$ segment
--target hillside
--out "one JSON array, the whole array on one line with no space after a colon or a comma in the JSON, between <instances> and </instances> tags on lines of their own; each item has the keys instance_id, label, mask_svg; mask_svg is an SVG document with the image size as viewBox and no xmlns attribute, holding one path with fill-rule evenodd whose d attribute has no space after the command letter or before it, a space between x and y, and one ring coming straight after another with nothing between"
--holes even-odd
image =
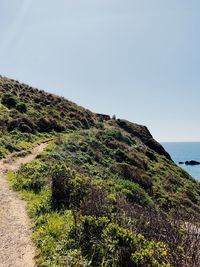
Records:
<instances>
[{"instance_id":1,"label":"hillside","mask_svg":"<svg viewBox=\"0 0 200 267\"><path fill-rule=\"evenodd\" d=\"M33 229L35 242L38 248L38 266L164 266L196 266L200 265L199 246L200 242L193 230L199 227L200 203L200 184L180 168L174 164L170 156L159 143L155 141L146 127L120 119L111 119L108 115L97 114L83 108L65 99L0 76L0 158L6 157L10 153L28 149L45 140L49 140L49 144L46 150L32 162L25 165L16 173L9 173L9 178L15 190L20 191L29 204L29 211L35 223ZM185 227L185 223L193 225L192 230Z\"/></svg>"},{"instance_id":2,"label":"hillside","mask_svg":"<svg viewBox=\"0 0 200 267\"><path fill-rule=\"evenodd\" d=\"M29 142L31 142L53 134L53 132L62 132L68 130L74 130L80 128L88 128L94 125L96 117L93 113L65 99L47 93L10 79L0 77L0 95L1 99L0 110L0 132L1 134L0 139L3 135L4 139L2 142L3 145L0 152L0 158L8 152L18 151L22 148L27 146ZM8 135L4 133L9 133L9 137Z\"/></svg>"}]
</instances>

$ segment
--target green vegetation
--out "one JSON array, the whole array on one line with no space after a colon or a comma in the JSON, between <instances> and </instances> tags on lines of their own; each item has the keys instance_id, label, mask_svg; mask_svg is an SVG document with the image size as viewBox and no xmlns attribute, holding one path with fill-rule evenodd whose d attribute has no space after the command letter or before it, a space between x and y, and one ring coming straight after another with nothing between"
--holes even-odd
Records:
<instances>
[{"instance_id":1,"label":"green vegetation","mask_svg":"<svg viewBox=\"0 0 200 267\"><path fill-rule=\"evenodd\" d=\"M200 242L198 233L200 208L200 184L172 162L167 152L154 140L146 127L115 118L111 119L102 115L97 115L66 100L4 78L0 78L1 107L0 112L0 155L1 159L12 152L31 148L36 143L49 138L54 137L45 150L33 161L25 165L16 173L9 173L8 178L13 187L27 200L29 213L34 222L33 231L34 240L37 247L37 260L38 266L75 266L113 267L146 266L200 266Z\"/></svg>"},{"instance_id":2,"label":"green vegetation","mask_svg":"<svg viewBox=\"0 0 200 267\"><path fill-rule=\"evenodd\" d=\"M0 150L0 158L4 157L9 153L18 151L27 148L33 147L36 142L40 142L53 136L59 132L68 132L80 128L87 128L95 124L95 115L91 112L82 108L71 102L53 95L38 90L10 79L0 77L0 141L1 145Z\"/></svg>"},{"instance_id":3,"label":"green vegetation","mask_svg":"<svg viewBox=\"0 0 200 267\"><path fill-rule=\"evenodd\" d=\"M158 154L154 153L156 160L150 161L145 152L151 150L130 137L124 135L110 126L100 130L95 128L88 130L81 130L58 137L56 141L50 144L47 148L37 159L21 168L17 175L10 175L13 187L21 192L29 204L29 211L35 222L34 231L34 236L38 249L38 266L94 266L179 266L183 260L187 266L194 266L198 259L189 258L187 242L190 242L192 251L198 253L196 244L184 226L184 220L188 220L193 216L197 217L192 220L193 225L198 225L199 203L200 198L199 189L199 184L175 165ZM119 150L127 153L119 153Z\"/></svg>"}]
</instances>

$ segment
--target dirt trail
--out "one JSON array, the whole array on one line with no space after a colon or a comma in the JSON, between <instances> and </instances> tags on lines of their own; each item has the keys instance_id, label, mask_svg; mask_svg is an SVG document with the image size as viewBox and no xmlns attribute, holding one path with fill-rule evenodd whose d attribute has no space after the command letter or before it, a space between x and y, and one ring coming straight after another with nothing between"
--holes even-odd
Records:
<instances>
[{"instance_id":1,"label":"dirt trail","mask_svg":"<svg viewBox=\"0 0 200 267\"><path fill-rule=\"evenodd\" d=\"M31 223L26 211L26 202L20 199L18 195L13 191L9 187L6 180L5 175L8 170L17 171L21 165L30 161L34 159L47 145L47 143L43 143L34 148L31 153L23 157L22 156L18 157L14 162L12 159L13 155L6 159L0 161L0 267L31 267L35 266L34 259L35 254L35 250L31 240Z\"/></svg>"}]
</instances>

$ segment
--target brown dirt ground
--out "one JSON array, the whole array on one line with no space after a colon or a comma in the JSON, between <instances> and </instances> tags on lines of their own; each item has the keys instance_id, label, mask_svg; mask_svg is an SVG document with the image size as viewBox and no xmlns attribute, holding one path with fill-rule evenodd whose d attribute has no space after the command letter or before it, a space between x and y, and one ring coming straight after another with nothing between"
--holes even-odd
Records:
<instances>
[{"instance_id":1,"label":"brown dirt ground","mask_svg":"<svg viewBox=\"0 0 200 267\"><path fill-rule=\"evenodd\" d=\"M9 158L0 161L0 267L31 267L35 266L34 258L35 256L35 249L32 241L31 222L27 214L26 207L26 202L19 197L9 186L6 180L6 175L7 171L17 171L21 165L31 161L46 147L47 143L42 143L33 149L30 154L26 155L26 153L20 153L14 161L13 158L16 154L11 155Z\"/></svg>"}]
</instances>

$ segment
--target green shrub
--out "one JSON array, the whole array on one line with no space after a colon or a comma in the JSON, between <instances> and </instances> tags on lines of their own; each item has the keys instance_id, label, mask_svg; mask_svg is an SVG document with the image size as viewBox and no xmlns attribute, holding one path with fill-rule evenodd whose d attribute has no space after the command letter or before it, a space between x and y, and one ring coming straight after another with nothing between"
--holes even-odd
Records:
<instances>
[{"instance_id":1,"label":"green shrub","mask_svg":"<svg viewBox=\"0 0 200 267\"><path fill-rule=\"evenodd\" d=\"M52 197L53 207L57 209L59 209L63 207L68 208L74 208L79 207L80 203L83 199L86 194L88 189L89 183L88 179L84 176L80 174L79 174L70 168L65 164L61 164L61 165L56 164L52 169L51 173L52 181Z\"/></svg>"},{"instance_id":2,"label":"green shrub","mask_svg":"<svg viewBox=\"0 0 200 267\"><path fill-rule=\"evenodd\" d=\"M91 216L82 216L81 219L80 223L72 229L71 234L70 236L75 240L74 247L74 248L79 247L81 248L82 254L84 256L91 262L91 266L97 266L95 267L101 266L102 258L103 258L104 250L103 244L101 244L101 240L103 242L102 238L101 236L104 229L109 222L109 218L103 217L98 218Z\"/></svg>"},{"instance_id":3,"label":"green shrub","mask_svg":"<svg viewBox=\"0 0 200 267\"><path fill-rule=\"evenodd\" d=\"M71 232L71 236L75 241L74 245L81 248L82 253L92 265L96 267L105 266L125 267L136 266L140 267L147 266L170 266L166 261L167 251L165 246L162 242L147 241L142 234L135 234L128 230L114 223L110 223L109 219L105 217L98 218L91 216L82 217L79 225L74 227L74 228Z\"/></svg>"},{"instance_id":4,"label":"green shrub","mask_svg":"<svg viewBox=\"0 0 200 267\"><path fill-rule=\"evenodd\" d=\"M11 93L6 93L2 95L1 103L9 108L13 108L15 107L17 103L17 99L16 96Z\"/></svg>"},{"instance_id":5,"label":"green shrub","mask_svg":"<svg viewBox=\"0 0 200 267\"><path fill-rule=\"evenodd\" d=\"M8 125L8 129L9 131L18 130L22 132L29 133L34 133L36 128L36 126L33 121L28 118L24 117L20 118L14 119L10 121L9 121Z\"/></svg>"},{"instance_id":6,"label":"green shrub","mask_svg":"<svg viewBox=\"0 0 200 267\"><path fill-rule=\"evenodd\" d=\"M18 104L17 102L16 108L19 112L24 113L28 112L27 111L27 107L25 103L21 102L19 102Z\"/></svg>"},{"instance_id":7,"label":"green shrub","mask_svg":"<svg viewBox=\"0 0 200 267\"><path fill-rule=\"evenodd\" d=\"M62 206L67 207L69 207L70 201L70 192L71 190L70 181L75 175L75 173L64 164L60 165L55 165L52 169L51 175L52 179L52 198L53 206L56 208L61 208Z\"/></svg>"},{"instance_id":8,"label":"green shrub","mask_svg":"<svg viewBox=\"0 0 200 267\"><path fill-rule=\"evenodd\" d=\"M137 203L144 206L154 206L154 204L151 198L150 197L143 188L142 188L137 184L133 182L131 182L127 180L119 180L116 184L116 190L123 193L131 203Z\"/></svg>"},{"instance_id":9,"label":"green shrub","mask_svg":"<svg viewBox=\"0 0 200 267\"><path fill-rule=\"evenodd\" d=\"M5 157L7 153L6 154L6 149L2 147L0 147L0 159L4 158Z\"/></svg>"},{"instance_id":10,"label":"green shrub","mask_svg":"<svg viewBox=\"0 0 200 267\"><path fill-rule=\"evenodd\" d=\"M81 256L80 252L72 250L72 242L69 237L69 233L71 229L74 225L74 221L73 216L71 211L66 211L62 214L55 212L49 211L51 212L40 215L38 219L37 218L37 223L34 235L34 239L39 249L39 256L37 262L39 266L75 266L73 265L67 265L65 264L76 262L84 262L84 260Z\"/></svg>"},{"instance_id":11,"label":"green shrub","mask_svg":"<svg viewBox=\"0 0 200 267\"><path fill-rule=\"evenodd\" d=\"M107 262L108 266L119 266L123 267L136 266L167 266L166 256L167 252L166 248L164 244L160 242L148 241L140 234L137 235L132 233L132 232L113 223L110 223L105 229L102 234L105 244L106 252L105 250L104 255L107 255Z\"/></svg>"},{"instance_id":12,"label":"green shrub","mask_svg":"<svg viewBox=\"0 0 200 267\"><path fill-rule=\"evenodd\" d=\"M45 172L47 173L49 167L45 164L40 161L41 160L36 159L33 161L23 166L19 172L17 173L16 180L14 186L15 189L18 190L28 190L36 192L38 192L42 189L45 184L45 176L44 178Z\"/></svg>"},{"instance_id":13,"label":"green shrub","mask_svg":"<svg viewBox=\"0 0 200 267\"><path fill-rule=\"evenodd\" d=\"M38 122L37 120L37 125L38 131L43 132L50 132L52 131L61 132L65 130L65 127L61 124L55 119L51 119L47 117L41 117L43 118L39 118Z\"/></svg>"}]
</instances>

